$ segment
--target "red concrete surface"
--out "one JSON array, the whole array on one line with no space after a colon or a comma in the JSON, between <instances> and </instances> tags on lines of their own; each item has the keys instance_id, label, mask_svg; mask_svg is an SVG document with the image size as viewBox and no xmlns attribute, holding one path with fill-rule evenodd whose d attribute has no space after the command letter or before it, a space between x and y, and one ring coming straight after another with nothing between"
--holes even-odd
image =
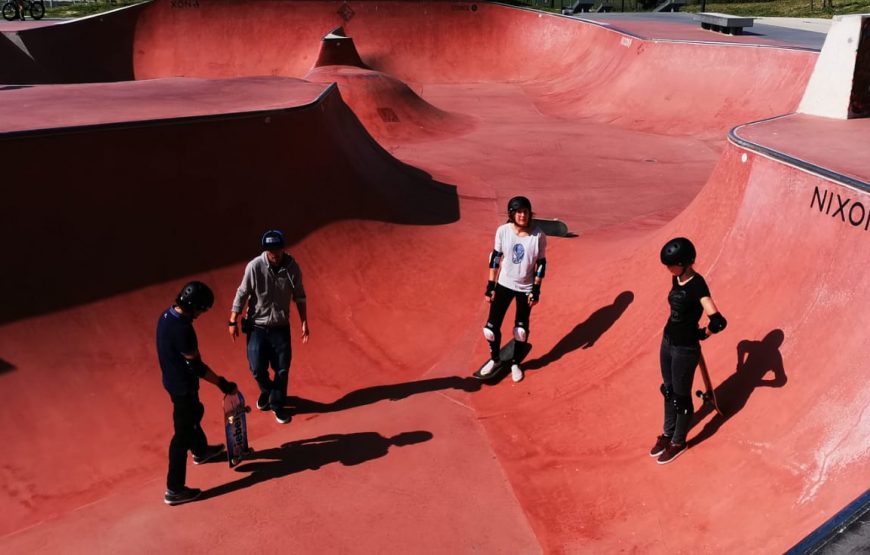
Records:
<instances>
[{"instance_id":1,"label":"red concrete surface","mask_svg":"<svg viewBox=\"0 0 870 555\"><path fill-rule=\"evenodd\" d=\"M0 411L3 421L16 421L0 473L0 550L14 552L280 551L285 552L783 552L856 496L870 470L870 427L861 330L867 327L866 231L811 206L817 189L868 205L867 195L725 142L732 126L794 110L816 55L792 50L644 42L565 18L482 4L353 2L350 22L339 18L336 3L252 3L247 11L220 4L173 10L168 2L147 6L136 27L136 78L168 78L94 91L87 87L65 89L65 98L98 94L89 116L106 123L141 102L133 91L141 84L156 119L99 129L0 136L0 144L18 164L6 168L13 210L0 226L6 260L16 262L0 288L12 292L0 325L0 389L16 394ZM203 279L216 289L217 308L196 322L204 359L254 397L241 343L232 344L223 323L244 265L266 227L283 227L305 275L312 332L310 344L295 343L290 388L296 415L287 427L255 410L249 428L260 457L232 473L223 463L189 468L188 484L207 489L201 502L168 509L161 501L171 423L153 351L155 320L187 278ZM660 246L673 235L690 236L699 248L698 264L730 326L703 346L727 418L702 412L689 451L671 465L659 466L647 455L662 419L657 354L670 277L657 260ZM485 386L467 378L486 357L483 339L485 260L508 197L526 192L541 217L562 216L580 237L551 240L542 302L534 311L526 380ZM750 126L739 131L774 149L831 143L864 145L862 124L802 119ZM322 35L342 23L370 69L340 67L312 69ZM849 148L829 149L817 159L867 183L870 175ZM212 441L220 438L219 392L204 383L205 427ZM157 119L223 110L237 115L184 122ZM30 247L60 242L52 252ZM777 143L784 124L790 139ZM97 152L102 164L84 164Z\"/></svg>"}]
</instances>

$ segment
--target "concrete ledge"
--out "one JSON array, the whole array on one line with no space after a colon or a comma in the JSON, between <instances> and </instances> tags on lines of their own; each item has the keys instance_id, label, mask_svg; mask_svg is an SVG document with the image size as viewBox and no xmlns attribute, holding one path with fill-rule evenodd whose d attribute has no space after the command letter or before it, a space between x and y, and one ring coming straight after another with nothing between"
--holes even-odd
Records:
<instances>
[{"instance_id":1,"label":"concrete ledge","mask_svg":"<svg viewBox=\"0 0 870 555\"><path fill-rule=\"evenodd\" d=\"M753 18L747 17L734 16L726 14L711 12L701 12L693 18L701 23L702 28L728 34L742 34L743 28L753 26Z\"/></svg>"}]
</instances>

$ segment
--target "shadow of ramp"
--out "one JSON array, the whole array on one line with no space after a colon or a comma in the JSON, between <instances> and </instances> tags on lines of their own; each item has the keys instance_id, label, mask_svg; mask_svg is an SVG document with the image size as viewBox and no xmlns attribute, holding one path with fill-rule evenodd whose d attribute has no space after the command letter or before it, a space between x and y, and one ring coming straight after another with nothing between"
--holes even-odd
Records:
<instances>
[{"instance_id":1,"label":"shadow of ramp","mask_svg":"<svg viewBox=\"0 0 870 555\"><path fill-rule=\"evenodd\" d=\"M14 370L16 367L2 358L0 358L0 374L1 374Z\"/></svg>"},{"instance_id":2,"label":"shadow of ramp","mask_svg":"<svg viewBox=\"0 0 870 555\"><path fill-rule=\"evenodd\" d=\"M459 220L459 204L455 187L434 181L427 173L399 162L378 145L367 133L342 100L335 86L329 86L317 101L305 106L236 115L156 121L76 129L0 135L0 148L17 163L4 170L4 183L17 184L5 193L11 216L0 221L2 260L21 271L0 273L0 289L18 292L8 301L0 319L3 323L64 308L249 259L257 238L268 228L281 228L291 244L329 223L352 218L418 225L439 225ZM50 261L34 245L52 245ZM45 152L51 153L50 165L42 160ZM286 87L299 82L287 79Z\"/></svg>"},{"instance_id":3,"label":"shadow of ramp","mask_svg":"<svg viewBox=\"0 0 870 555\"><path fill-rule=\"evenodd\" d=\"M210 489L204 492L198 501L204 500L237 491L270 480L276 479L307 470L316 470L331 463L339 463L345 466L355 466L374 459L386 456L391 448L412 445L431 440L435 436L429 431L411 431L400 433L391 437L385 437L375 432L362 432L346 434L330 434L286 443L279 447L255 452L251 459L237 467L235 472L250 473L243 478Z\"/></svg>"},{"instance_id":4,"label":"shadow of ramp","mask_svg":"<svg viewBox=\"0 0 870 555\"><path fill-rule=\"evenodd\" d=\"M522 367L526 370L534 370L539 369L559 360L566 355L578 349L590 349L602 335L609 330L622 315L634 299L634 293L630 291L623 291L614 299L613 303L600 308L595 311L584 321L578 324L547 353L538 358L526 362Z\"/></svg>"},{"instance_id":5,"label":"shadow of ramp","mask_svg":"<svg viewBox=\"0 0 870 555\"><path fill-rule=\"evenodd\" d=\"M780 329L774 329L761 340L741 340L737 346L737 363L735 372L714 388L720 407L725 415L715 413L709 404L705 404L695 413L691 427L695 427L712 412L713 416L704 426L700 432L688 441L690 446L697 445L715 434L723 424L745 407L752 393L759 387L768 387L777 388L786 386L787 380L780 349L785 337L784 332ZM764 377L772 372L773 376L769 378Z\"/></svg>"}]
</instances>

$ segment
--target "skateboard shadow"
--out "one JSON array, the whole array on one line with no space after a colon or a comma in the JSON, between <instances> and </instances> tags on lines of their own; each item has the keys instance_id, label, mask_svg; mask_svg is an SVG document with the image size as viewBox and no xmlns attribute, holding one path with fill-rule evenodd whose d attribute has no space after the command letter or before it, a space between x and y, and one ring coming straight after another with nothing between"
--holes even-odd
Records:
<instances>
[{"instance_id":1,"label":"skateboard shadow","mask_svg":"<svg viewBox=\"0 0 870 555\"><path fill-rule=\"evenodd\" d=\"M743 340L737 344L737 364L735 372L714 389L723 415L717 414L709 404L704 404L693 418L692 427L696 426L713 411L713 416L696 436L688 441L690 446L697 445L712 436L732 416L744 408L754 390L760 387L783 387L788 381L783 365L782 355L779 350L785 338L783 330L773 329L761 341ZM770 371L774 376L768 380L764 378Z\"/></svg>"},{"instance_id":2,"label":"skateboard shadow","mask_svg":"<svg viewBox=\"0 0 870 555\"><path fill-rule=\"evenodd\" d=\"M400 433L391 437L385 437L375 432L362 432L346 434L330 434L317 437L289 442L275 448L257 451L236 468L235 472L249 473L242 478L204 491L199 500L204 500L237 491L266 481L280 478L308 470L316 470L331 463L340 463L345 466L354 466L387 455L391 447L401 447L431 440L434 436L431 432L419 430Z\"/></svg>"},{"instance_id":3,"label":"skateboard shadow","mask_svg":"<svg viewBox=\"0 0 870 555\"><path fill-rule=\"evenodd\" d=\"M455 389L470 392L479 391L481 387L480 381L470 377L450 376L402 383L374 386L353 391L331 403L324 403L295 396L288 396L285 406L287 411L292 415L303 414L336 412L374 403L385 400L395 401L418 394L449 389Z\"/></svg>"},{"instance_id":4,"label":"skateboard shadow","mask_svg":"<svg viewBox=\"0 0 870 555\"><path fill-rule=\"evenodd\" d=\"M584 321L578 324L547 353L535 359L526 362L522 367L526 370L534 370L539 369L559 360L564 356L578 349L590 349L602 335L610 329L634 300L634 294L630 291L623 291L614 299L613 303L596 310Z\"/></svg>"}]
</instances>

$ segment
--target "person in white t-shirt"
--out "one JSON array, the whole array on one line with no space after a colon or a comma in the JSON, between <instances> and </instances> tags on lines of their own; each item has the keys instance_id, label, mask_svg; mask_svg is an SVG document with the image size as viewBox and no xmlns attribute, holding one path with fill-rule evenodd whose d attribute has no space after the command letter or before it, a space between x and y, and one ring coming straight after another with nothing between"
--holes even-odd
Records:
<instances>
[{"instance_id":1,"label":"person in white t-shirt","mask_svg":"<svg viewBox=\"0 0 870 555\"><path fill-rule=\"evenodd\" d=\"M507 311L512 301L516 300L516 311L513 336L518 344L515 353L520 351L520 343L525 344L528 340L531 308L539 301L541 284L546 272L546 235L537 227L532 227L532 207L528 198L519 195L508 202L508 222L496 229L494 249L490 256L489 275L485 296L490 305L489 315L483 333L490 346L491 358L479 372L482 377L492 373L499 363L499 354L501 346L501 327ZM524 378L516 356L510 361L513 382L518 382Z\"/></svg>"}]
</instances>

